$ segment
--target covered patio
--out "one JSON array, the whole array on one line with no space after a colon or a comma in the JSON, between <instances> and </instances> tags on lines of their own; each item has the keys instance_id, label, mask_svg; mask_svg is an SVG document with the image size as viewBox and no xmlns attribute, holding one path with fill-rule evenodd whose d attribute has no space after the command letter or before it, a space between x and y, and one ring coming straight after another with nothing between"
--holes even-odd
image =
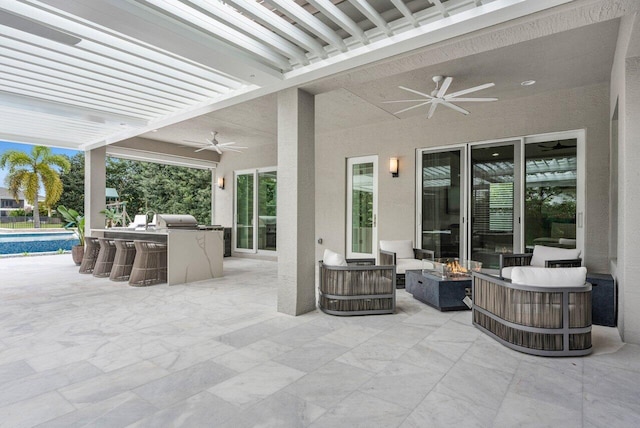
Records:
<instances>
[{"instance_id":1,"label":"covered patio","mask_svg":"<svg viewBox=\"0 0 640 428\"><path fill-rule=\"evenodd\" d=\"M226 261L224 278L177 286L135 288L79 274L67 255L0 259L0 412L3 427L158 426L274 427L305 426L317 427L536 426L637 426L640 422L640 410L636 398L640 392L640 346L620 342L616 329L594 326L594 354L583 358L544 359L519 353L502 346L471 326L471 312L439 312L398 289L396 314L382 316L341 318L328 316L316 310L295 318L276 312L276 262L233 258Z\"/></svg>"}]
</instances>

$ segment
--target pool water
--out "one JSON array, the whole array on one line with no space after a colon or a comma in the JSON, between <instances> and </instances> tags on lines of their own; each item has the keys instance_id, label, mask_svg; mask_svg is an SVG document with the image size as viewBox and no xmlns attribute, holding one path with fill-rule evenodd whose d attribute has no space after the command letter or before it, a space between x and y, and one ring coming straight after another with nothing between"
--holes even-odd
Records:
<instances>
[{"instance_id":1,"label":"pool water","mask_svg":"<svg viewBox=\"0 0 640 428\"><path fill-rule=\"evenodd\" d=\"M71 250L72 246L76 245L80 242L75 236L73 232L66 231L54 232L47 232L9 233L0 233L0 255L12 255L28 253L38 253L55 252L61 249L65 251Z\"/></svg>"}]
</instances>

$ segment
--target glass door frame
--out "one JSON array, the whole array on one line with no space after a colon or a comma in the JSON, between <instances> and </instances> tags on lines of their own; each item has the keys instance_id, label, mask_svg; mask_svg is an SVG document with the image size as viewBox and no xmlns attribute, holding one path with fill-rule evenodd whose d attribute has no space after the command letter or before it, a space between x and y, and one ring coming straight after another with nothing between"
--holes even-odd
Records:
<instances>
[{"instance_id":1,"label":"glass door frame","mask_svg":"<svg viewBox=\"0 0 640 428\"><path fill-rule=\"evenodd\" d=\"M475 148L482 148L501 147L509 145L513 145L514 155L514 167L513 172L514 176L513 215L512 225L513 235L512 248L514 253L523 253L523 241L524 225L522 219L522 215L524 207L523 188L524 190L524 178L523 171L524 161L523 138L516 137L477 142L467 144L467 163L464 168L468 173L468 178L466 183L467 191L469 198L466 215L469 220L471 220L472 214L472 205L470 202L470 198L473 187L473 175L472 168L473 164L472 151ZM468 220L465 232L467 250L465 254L472 255L472 222Z\"/></svg>"},{"instance_id":2,"label":"glass door frame","mask_svg":"<svg viewBox=\"0 0 640 428\"><path fill-rule=\"evenodd\" d=\"M466 258L470 255L471 235L471 207L470 198L472 186L471 159L471 147L484 146L488 147L502 145L510 141L514 143L514 217L514 253L525 253L524 243L525 225L523 217L525 210L525 144L546 142L550 140L571 139L575 138L577 142L577 181L576 204L576 248L581 250L581 258L585 260L585 226L588 219L585 217L586 195L586 134L584 129L545 133L489 140L416 149L416 184L415 199L416 203L415 234L416 246L421 245L422 229L422 154L425 153L461 150L461 183L463 183L461 193L461 209L464 213L461 223L464 227L464 234L461 227L461 258Z\"/></svg>"},{"instance_id":3,"label":"glass door frame","mask_svg":"<svg viewBox=\"0 0 640 428\"><path fill-rule=\"evenodd\" d=\"M232 236L233 242L233 251L238 253L259 254L277 256L277 250L264 250L258 249L258 243L259 221L257 221L259 205L258 196L259 198L259 185L258 181L260 173L269 172L277 172L277 167L264 167L262 168L256 168L234 171L233 218ZM237 198L238 194L237 189L237 177L240 175L248 175L252 174L254 178L253 183L253 218L252 222L253 228L252 235L253 245L253 249L241 248L237 248Z\"/></svg>"},{"instance_id":4,"label":"glass door frame","mask_svg":"<svg viewBox=\"0 0 640 428\"><path fill-rule=\"evenodd\" d=\"M346 177L347 181L346 186L346 243L346 258L373 258L378 259L378 228L377 224L378 210L378 155L371 155L369 156L352 157L346 159ZM352 169L353 165L362 164L364 163L373 163L373 200L372 213L373 217L372 230L372 254L366 253L358 253L352 251L353 246L353 232L352 228L353 214L353 209L352 190L353 192Z\"/></svg>"},{"instance_id":5,"label":"glass door frame","mask_svg":"<svg viewBox=\"0 0 640 428\"><path fill-rule=\"evenodd\" d=\"M460 259L467 259L467 254L466 236L467 234L467 215L469 202L468 193L469 190L467 185L468 175L467 163L468 151L467 144L454 144L456 145L441 146L425 149L416 149L416 175L417 179L416 196L416 232L414 245L417 249L422 247L422 219L423 214L422 207L423 203L422 198L422 190L423 154L448 152L453 151L460 151L460 182L461 186L460 197L460 242L459 249Z\"/></svg>"}]
</instances>

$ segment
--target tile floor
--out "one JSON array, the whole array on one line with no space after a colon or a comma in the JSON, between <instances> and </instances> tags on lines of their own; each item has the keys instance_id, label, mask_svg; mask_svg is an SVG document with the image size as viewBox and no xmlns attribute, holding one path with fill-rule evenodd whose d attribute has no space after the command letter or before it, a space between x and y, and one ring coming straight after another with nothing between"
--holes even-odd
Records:
<instances>
[{"instance_id":1,"label":"tile floor","mask_svg":"<svg viewBox=\"0 0 640 428\"><path fill-rule=\"evenodd\" d=\"M294 318L276 312L276 263L243 259L225 259L225 278L186 285L139 288L79 274L69 255L0 259L0 427L306 427L512 427L516 426L591 427L640 427L640 346L620 344L616 329L594 327L595 353L589 357L553 359L528 356L506 349L472 327L469 312L441 313L413 299L403 290L399 290L396 315L341 318L315 312Z\"/></svg>"}]
</instances>

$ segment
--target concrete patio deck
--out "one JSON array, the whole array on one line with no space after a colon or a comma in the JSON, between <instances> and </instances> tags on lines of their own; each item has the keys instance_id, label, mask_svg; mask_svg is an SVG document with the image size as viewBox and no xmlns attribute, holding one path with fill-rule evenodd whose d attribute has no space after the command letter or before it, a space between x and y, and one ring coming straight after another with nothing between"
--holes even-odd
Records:
<instances>
[{"instance_id":1,"label":"concrete patio deck","mask_svg":"<svg viewBox=\"0 0 640 428\"><path fill-rule=\"evenodd\" d=\"M172 287L164 285L140 288L78 274L69 254L0 259L0 427L165 427L174 426L197 427L511 427L515 426L610 427L640 426L640 347L621 343L616 329L594 326L594 353L588 357L552 359L520 354L496 343L471 325L470 312L441 313L413 299L405 290L398 290L396 315L337 318L316 311L296 318L276 312L276 262L225 258L225 278Z\"/></svg>"}]
</instances>

